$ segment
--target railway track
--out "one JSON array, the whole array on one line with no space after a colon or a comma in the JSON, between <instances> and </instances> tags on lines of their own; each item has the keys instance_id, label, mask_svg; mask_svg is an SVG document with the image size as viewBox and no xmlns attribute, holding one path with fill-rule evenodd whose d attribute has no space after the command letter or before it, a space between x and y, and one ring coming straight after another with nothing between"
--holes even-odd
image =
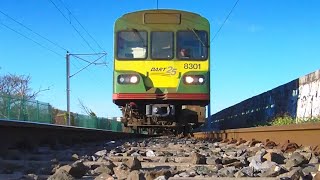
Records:
<instances>
[{"instance_id":1,"label":"railway track","mask_svg":"<svg viewBox=\"0 0 320 180\"><path fill-rule=\"evenodd\" d=\"M83 154L84 150L88 155L92 148L97 148L97 146L106 147L106 146L105 142L109 141L139 137L147 137L146 135L106 131L108 130L103 130L66 126L22 121L6 120L0 119L0 179L21 179L25 175L29 173L39 174L41 179L48 179L46 178L41 178L52 174L50 169L52 169L57 162L61 162L65 164L71 163L74 158L70 153L75 152L79 152L79 154ZM107 147L111 148L113 143L109 143Z\"/></svg>"},{"instance_id":2,"label":"railway track","mask_svg":"<svg viewBox=\"0 0 320 180\"><path fill-rule=\"evenodd\" d=\"M320 174L320 162L319 153L309 146L291 146L294 148L282 149L280 144L274 143L277 139L272 139L273 137L254 134L255 140L243 141L247 138L252 139L247 133L241 132L247 137L228 133L240 132L245 130L227 130L220 135L213 139L208 139L214 137L211 133L194 133L195 138L186 137L182 138L171 136L131 138L127 137L114 140L106 139L104 141L94 142L63 144L59 143L54 145L50 144L40 144L39 146L31 148L12 148L0 154L0 179L81 179L159 179L214 179L218 178L225 179L244 177L248 177L251 179L266 179L270 178L297 179L301 178L306 179L319 178ZM257 132L262 133L262 128L256 129L244 129L252 133ZM259 141L259 137L263 138L268 137L269 143ZM277 127L278 130L285 131L284 127ZM294 131L291 125L291 130L287 131ZM238 141L234 137L239 137Z\"/></svg>"},{"instance_id":3,"label":"railway track","mask_svg":"<svg viewBox=\"0 0 320 180\"><path fill-rule=\"evenodd\" d=\"M42 144L48 144L52 146L56 144L75 144L84 142L88 142L106 140L106 138L113 140L121 138L144 136L145 135L133 135L128 133L116 132L105 130L68 126L51 124L30 122L24 121L4 120L0 119L0 137L2 137L0 140L1 145L0 150L5 150L9 148L14 148L18 146L24 146L28 148Z\"/></svg>"},{"instance_id":4,"label":"railway track","mask_svg":"<svg viewBox=\"0 0 320 180\"><path fill-rule=\"evenodd\" d=\"M319 141L320 133L320 123L308 123L304 124L298 124L282 126L271 126L250 128L234 129L225 130L216 132L204 132L194 133L194 137L200 139L221 139L226 141L229 140L240 140L240 139L248 141L253 139L264 142L268 139L273 141L279 144L282 144L290 142L298 144L298 145L311 146L315 147L320 146L320 139Z\"/></svg>"}]
</instances>

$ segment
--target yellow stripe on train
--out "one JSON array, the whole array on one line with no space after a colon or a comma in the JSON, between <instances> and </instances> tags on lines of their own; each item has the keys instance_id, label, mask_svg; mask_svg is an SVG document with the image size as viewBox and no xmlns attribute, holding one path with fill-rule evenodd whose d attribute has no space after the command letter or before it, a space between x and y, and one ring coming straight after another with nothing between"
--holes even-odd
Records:
<instances>
[{"instance_id":1,"label":"yellow stripe on train","mask_svg":"<svg viewBox=\"0 0 320 180\"><path fill-rule=\"evenodd\" d=\"M145 76L150 78L152 82L154 87L177 87L180 80L183 75L187 72L191 71L195 72L202 71L208 71L208 61L191 61L193 60L187 61L170 61L164 60L158 61L152 60L154 61L139 61L115 60L115 71L131 71L133 70L138 73Z\"/></svg>"}]
</instances>

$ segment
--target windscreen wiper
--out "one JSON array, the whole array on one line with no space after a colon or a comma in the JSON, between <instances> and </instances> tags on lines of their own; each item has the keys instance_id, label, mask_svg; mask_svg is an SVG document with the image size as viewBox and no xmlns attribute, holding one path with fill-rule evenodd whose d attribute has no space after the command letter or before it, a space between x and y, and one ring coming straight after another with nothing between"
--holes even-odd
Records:
<instances>
[{"instance_id":1,"label":"windscreen wiper","mask_svg":"<svg viewBox=\"0 0 320 180\"><path fill-rule=\"evenodd\" d=\"M134 28L132 29L134 33L138 36L140 41L143 45L143 47L147 47L145 42L143 38L137 29Z\"/></svg>"},{"instance_id":2,"label":"windscreen wiper","mask_svg":"<svg viewBox=\"0 0 320 180\"><path fill-rule=\"evenodd\" d=\"M193 32L199 42L201 42L201 43L203 46L208 48L209 46L203 42L196 31L199 31L193 28L191 28L193 29L187 28Z\"/></svg>"}]
</instances>

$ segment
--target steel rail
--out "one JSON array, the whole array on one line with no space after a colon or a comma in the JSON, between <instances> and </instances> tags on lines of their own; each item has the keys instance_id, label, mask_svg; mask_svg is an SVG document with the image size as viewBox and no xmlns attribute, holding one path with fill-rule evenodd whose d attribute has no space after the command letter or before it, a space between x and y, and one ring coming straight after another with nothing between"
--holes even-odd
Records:
<instances>
[{"instance_id":1,"label":"steel rail","mask_svg":"<svg viewBox=\"0 0 320 180\"><path fill-rule=\"evenodd\" d=\"M320 123L307 123L303 124L299 124L280 126L274 126L258 127L250 128L232 129L210 132L201 132L193 133L194 137L198 139L222 139L224 140L229 139L229 140L233 139L238 140L242 139L248 141L253 139L258 140L264 142L268 139L280 144L289 142L287 141L293 142L299 145L310 146L320 146Z\"/></svg>"},{"instance_id":2,"label":"steel rail","mask_svg":"<svg viewBox=\"0 0 320 180\"><path fill-rule=\"evenodd\" d=\"M110 140L125 139L137 137L149 137L146 135L129 133L119 132L115 132L108 130L103 130L90 128L86 128L70 126L66 126L53 124L39 123L20 121L8 120L0 119L0 152L14 146L21 144L28 146L34 147L38 145L43 143L55 145L58 143L67 144L76 144L80 143Z\"/></svg>"}]
</instances>

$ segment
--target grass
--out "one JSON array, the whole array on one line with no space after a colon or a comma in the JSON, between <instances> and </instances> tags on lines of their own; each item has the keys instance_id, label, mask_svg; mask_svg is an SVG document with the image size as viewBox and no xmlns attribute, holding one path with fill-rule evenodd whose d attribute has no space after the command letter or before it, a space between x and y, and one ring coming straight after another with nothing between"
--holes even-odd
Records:
<instances>
[{"instance_id":1,"label":"grass","mask_svg":"<svg viewBox=\"0 0 320 180\"><path fill-rule=\"evenodd\" d=\"M320 117L316 118L315 117L311 118L297 118L297 119L290 117L292 116L286 115L282 115L284 116L279 116L272 120L270 123L271 126L289 125L292 124L309 123L313 122L315 123L320 122Z\"/></svg>"}]
</instances>

